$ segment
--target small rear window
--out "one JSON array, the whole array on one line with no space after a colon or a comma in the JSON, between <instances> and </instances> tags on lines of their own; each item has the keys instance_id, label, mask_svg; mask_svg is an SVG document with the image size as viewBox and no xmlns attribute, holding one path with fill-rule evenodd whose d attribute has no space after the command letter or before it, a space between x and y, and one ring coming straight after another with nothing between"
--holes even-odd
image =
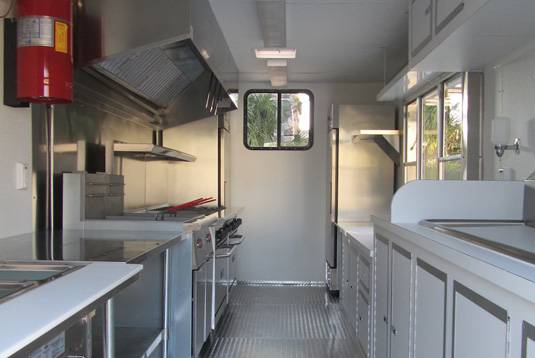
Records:
<instances>
[{"instance_id":1,"label":"small rear window","mask_svg":"<svg viewBox=\"0 0 535 358\"><path fill-rule=\"evenodd\" d=\"M313 94L307 90L283 90L279 91L269 90L251 90L246 93L244 99L244 145L251 150L305 150L310 148L313 143Z\"/></svg>"}]
</instances>

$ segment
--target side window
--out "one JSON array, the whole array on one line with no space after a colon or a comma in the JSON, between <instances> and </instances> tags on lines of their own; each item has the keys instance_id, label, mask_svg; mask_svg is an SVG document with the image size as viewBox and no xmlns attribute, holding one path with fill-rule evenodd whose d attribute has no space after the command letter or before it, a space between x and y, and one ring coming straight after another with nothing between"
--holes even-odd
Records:
<instances>
[{"instance_id":1,"label":"side window","mask_svg":"<svg viewBox=\"0 0 535 358\"><path fill-rule=\"evenodd\" d=\"M463 146L463 99L464 95L463 82L463 75L454 78L444 83L443 88L444 95L443 120L443 143L442 154L440 159L442 164L441 172L443 179L458 180L463 179L464 175Z\"/></svg>"},{"instance_id":2,"label":"side window","mask_svg":"<svg viewBox=\"0 0 535 358\"><path fill-rule=\"evenodd\" d=\"M246 93L244 99L244 145L250 150L307 150L313 145L313 96L311 92L306 90L287 90L281 91L253 90Z\"/></svg>"},{"instance_id":3,"label":"side window","mask_svg":"<svg viewBox=\"0 0 535 358\"><path fill-rule=\"evenodd\" d=\"M439 100L438 91L433 91L422 98L422 138L421 149L422 171L422 179L439 179L439 166L438 162L439 150L439 123L438 116Z\"/></svg>"},{"instance_id":4,"label":"side window","mask_svg":"<svg viewBox=\"0 0 535 358\"><path fill-rule=\"evenodd\" d=\"M419 96L413 101L405 105L404 116L404 127L403 160L405 183L418 179L461 180L465 178L465 154L464 131L466 130L464 104L465 95L464 80L464 74L458 74L441 82L431 91Z\"/></svg>"}]
</instances>

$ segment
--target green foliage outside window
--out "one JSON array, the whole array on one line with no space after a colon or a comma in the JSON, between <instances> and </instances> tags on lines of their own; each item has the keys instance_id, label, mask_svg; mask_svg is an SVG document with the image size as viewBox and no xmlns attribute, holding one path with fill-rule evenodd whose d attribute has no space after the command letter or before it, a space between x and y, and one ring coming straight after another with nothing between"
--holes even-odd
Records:
<instances>
[{"instance_id":1,"label":"green foliage outside window","mask_svg":"<svg viewBox=\"0 0 535 358\"><path fill-rule=\"evenodd\" d=\"M311 121L312 99L310 94L302 92L254 92L246 95L246 136L245 140L248 147L252 149L272 148L279 149L307 149L311 144ZM280 114L278 109L279 98L281 103ZM279 122L280 124L280 134L279 131ZM303 97L305 101L303 104Z\"/></svg>"}]
</instances>

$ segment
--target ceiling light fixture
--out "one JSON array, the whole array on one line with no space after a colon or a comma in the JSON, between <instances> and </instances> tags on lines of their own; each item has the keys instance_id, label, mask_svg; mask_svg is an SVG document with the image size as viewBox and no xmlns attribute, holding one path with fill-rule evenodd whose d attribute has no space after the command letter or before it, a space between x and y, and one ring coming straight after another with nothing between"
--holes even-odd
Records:
<instances>
[{"instance_id":1,"label":"ceiling light fixture","mask_svg":"<svg viewBox=\"0 0 535 358\"><path fill-rule=\"evenodd\" d=\"M288 60L280 60L275 59L277 60L267 60L267 67L287 67L288 62L286 61Z\"/></svg>"},{"instance_id":2,"label":"ceiling light fixture","mask_svg":"<svg viewBox=\"0 0 535 358\"><path fill-rule=\"evenodd\" d=\"M257 59L296 59L296 49L286 48L262 48L260 49L255 49L255 54Z\"/></svg>"}]
</instances>

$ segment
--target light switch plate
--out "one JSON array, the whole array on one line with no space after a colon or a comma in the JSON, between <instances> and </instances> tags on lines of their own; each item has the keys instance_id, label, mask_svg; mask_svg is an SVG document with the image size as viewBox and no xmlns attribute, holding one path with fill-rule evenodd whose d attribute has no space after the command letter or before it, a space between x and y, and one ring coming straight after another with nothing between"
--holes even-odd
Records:
<instances>
[{"instance_id":1,"label":"light switch plate","mask_svg":"<svg viewBox=\"0 0 535 358\"><path fill-rule=\"evenodd\" d=\"M28 165L23 163L17 162L15 166L15 184L16 190L23 190L27 189Z\"/></svg>"}]
</instances>

